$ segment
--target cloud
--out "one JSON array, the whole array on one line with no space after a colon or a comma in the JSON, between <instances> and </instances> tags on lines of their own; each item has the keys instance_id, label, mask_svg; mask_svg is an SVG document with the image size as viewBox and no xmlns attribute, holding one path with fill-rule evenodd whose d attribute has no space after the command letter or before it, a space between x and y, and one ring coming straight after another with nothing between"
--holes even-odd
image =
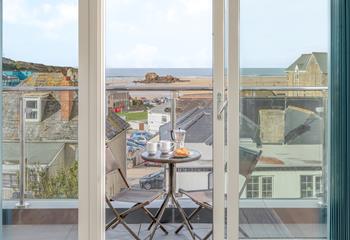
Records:
<instances>
[{"instance_id":1,"label":"cloud","mask_svg":"<svg viewBox=\"0 0 350 240\"><path fill-rule=\"evenodd\" d=\"M212 25L211 20L211 0L173 0L169 1L149 0L145 1L135 0L107 0L107 9L106 21L107 25L106 40L106 61L108 67L206 67L211 66L211 40L212 34L211 29Z\"/></svg>"},{"instance_id":2,"label":"cloud","mask_svg":"<svg viewBox=\"0 0 350 240\"><path fill-rule=\"evenodd\" d=\"M18 23L22 21L28 13L22 5L26 3L22 0L7 0L3 1L3 16L5 23Z\"/></svg>"},{"instance_id":3,"label":"cloud","mask_svg":"<svg viewBox=\"0 0 350 240\"><path fill-rule=\"evenodd\" d=\"M111 66L126 67L133 67L137 68L148 67L154 67L156 63L156 59L159 53L158 48L154 46L145 44L138 44L131 48L131 51L126 50L128 51L121 52L114 54L111 58L107 59L109 60L107 64L107 65Z\"/></svg>"},{"instance_id":4,"label":"cloud","mask_svg":"<svg viewBox=\"0 0 350 240\"><path fill-rule=\"evenodd\" d=\"M197 15L210 14L210 12L212 8L212 1L206 0L180 0L180 1L184 6L185 11L187 14L192 16Z\"/></svg>"},{"instance_id":5,"label":"cloud","mask_svg":"<svg viewBox=\"0 0 350 240\"><path fill-rule=\"evenodd\" d=\"M26 26L33 29L33 31L40 30L44 35L52 37L57 37L61 35L63 30L67 27L78 27L78 5L77 1L61 1L54 3L45 2L41 4L27 3L31 1L19 0L6 0L3 5L4 11L4 23L13 24L22 26Z\"/></svg>"}]
</instances>

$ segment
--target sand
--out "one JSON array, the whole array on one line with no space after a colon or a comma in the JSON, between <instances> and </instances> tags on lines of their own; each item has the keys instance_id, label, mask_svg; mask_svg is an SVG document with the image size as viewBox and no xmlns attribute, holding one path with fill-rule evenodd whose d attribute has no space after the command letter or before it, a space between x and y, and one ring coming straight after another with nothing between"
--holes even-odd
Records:
<instances>
[{"instance_id":1,"label":"sand","mask_svg":"<svg viewBox=\"0 0 350 240\"><path fill-rule=\"evenodd\" d=\"M178 86L185 87L207 87L212 88L212 77L195 77L190 76L188 77L181 77L181 80L185 80L185 82L165 83L152 83L148 84L138 83L133 82L136 80L140 80L140 78L132 77L116 77L107 79L107 86L110 87L117 87L115 88L122 87L120 88L126 87L141 86L143 85L151 87L153 85L158 87L161 86L164 88L180 87ZM171 91L128 91L132 97L144 97L148 98L161 97L167 97L171 98ZM194 91L182 91L177 94L181 96L185 94L194 94L199 95L204 94L208 94L208 91Z\"/></svg>"}]
</instances>

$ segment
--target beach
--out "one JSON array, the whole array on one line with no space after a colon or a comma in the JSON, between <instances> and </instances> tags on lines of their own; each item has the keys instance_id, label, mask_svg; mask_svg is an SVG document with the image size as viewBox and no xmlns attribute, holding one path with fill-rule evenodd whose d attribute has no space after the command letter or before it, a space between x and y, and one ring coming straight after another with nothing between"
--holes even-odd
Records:
<instances>
[{"instance_id":1,"label":"beach","mask_svg":"<svg viewBox=\"0 0 350 240\"><path fill-rule=\"evenodd\" d=\"M212 77L206 76L189 76L187 77L181 77L182 82L166 83L135 83L135 81L139 81L144 79L141 77L108 77L106 80L106 87L110 89L127 88L140 88L145 87L145 89L154 87L159 88L165 89L169 89L169 91L128 91L132 97L143 97L147 98L162 97L171 97L171 89L182 88L202 88L200 87L208 88L212 88ZM179 91L179 95L188 94L207 94L209 91L197 90L190 90L188 91Z\"/></svg>"}]
</instances>

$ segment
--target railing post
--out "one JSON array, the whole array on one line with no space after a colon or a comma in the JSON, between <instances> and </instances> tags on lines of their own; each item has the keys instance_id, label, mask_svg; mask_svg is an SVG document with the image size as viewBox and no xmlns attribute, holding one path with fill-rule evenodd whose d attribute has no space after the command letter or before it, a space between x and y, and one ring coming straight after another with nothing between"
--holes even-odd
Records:
<instances>
[{"instance_id":1,"label":"railing post","mask_svg":"<svg viewBox=\"0 0 350 240\"><path fill-rule=\"evenodd\" d=\"M26 110L23 98L23 96L20 96L19 103L19 111L20 115L19 119L20 123L20 149L21 157L20 161L19 178L19 191L20 195L19 197L19 201L16 205L17 208L25 208L29 206L29 205L30 204L25 202L25 196L26 176L26 163L25 144L26 140L25 127L25 114L26 114L25 110Z\"/></svg>"},{"instance_id":2,"label":"railing post","mask_svg":"<svg viewBox=\"0 0 350 240\"><path fill-rule=\"evenodd\" d=\"M324 129L322 133L323 134L322 138L323 142L323 159L322 164L323 162L322 169L322 174L321 183L323 187L323 191L322 202L323 206L327 206L328 202L328 173L329 169L328 162L328 146L329 148L328 141L329 133L328 122L328 118L329 114L328 109L328 95L326 91L323 91L323 103L322 124L322 129Z\"/></svg>"},{"instance_id":3,"label":"railing post","mask_svg":"<svg viewBox=\"0 0 350 240\"><path fill-rule=\"evenodd\" d=\"M176 91L172 91L171 106L171 125L172 129L176 129L176 101L177 93ZM172 182L173 180L173 190L172 188L173 193L176 193L177 184L176 183L176 172L177 174L176 164L174 167L174 172Z\"/></svg>"}]
</instances>

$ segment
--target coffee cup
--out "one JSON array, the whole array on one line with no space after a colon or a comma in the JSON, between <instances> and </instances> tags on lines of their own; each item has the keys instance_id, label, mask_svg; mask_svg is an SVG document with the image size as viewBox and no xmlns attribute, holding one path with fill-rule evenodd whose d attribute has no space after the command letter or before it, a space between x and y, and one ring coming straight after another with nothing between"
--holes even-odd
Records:
<instances>
[{"instance_id":1,"label":"coffee cup","mask_svg":"<svg viewBox=\"0 0 350 240\"><path fill-rule=\"evenodd\" d=\"M167 154L173 150L174 143L170 141L164 140L160 141L159 142L159 148L162 154Z\"/></svg>"},{"instance_id":2,"label":"coffee cup","mask_svg":"<svg viewBox=\"0 0 350 240\"><path fill-rule=\"evenodd\" d=\"M152 155L156 154L156 153L158 149L158 143L156 142L147 142L146 149L148 153Z\"/></svg>"}]
</instances>

